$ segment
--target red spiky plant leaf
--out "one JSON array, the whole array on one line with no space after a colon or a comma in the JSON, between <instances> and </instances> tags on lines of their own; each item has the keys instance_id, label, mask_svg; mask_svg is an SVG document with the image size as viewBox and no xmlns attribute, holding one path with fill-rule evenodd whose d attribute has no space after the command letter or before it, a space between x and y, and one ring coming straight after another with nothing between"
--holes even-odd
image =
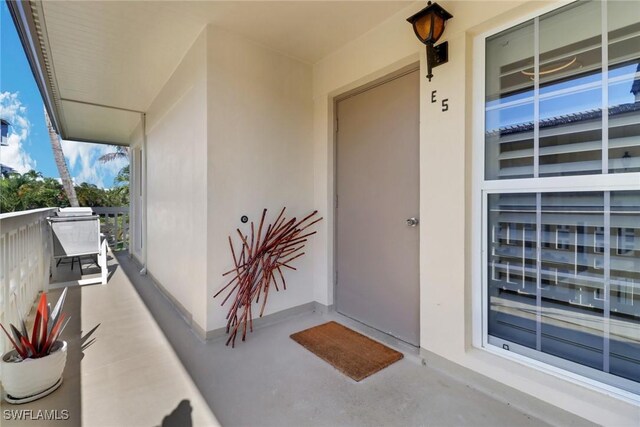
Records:
<instances>
[{"instance_id":1,"label":"red spiky plant leaf","mask_svg":"<svg viewBox=\"0 0 640 427\"><path fill-rule=\"evenodd\" d=\"M43 311L46 311L46 293L42 293L37 309L37 310L32 333L31 344L37 352L38 347L39 335L40 328L43 315Z\"/></svg>"},{"instance_id":2,"label":"red spiky plant leaf","mask_svg":"<svg viewBox=\"0 0 640 427\"><path fill-rule=\"evenodd\" d=\"M45 354L58 337L60 333L63 328L62 326L65 319L65 315L63 312L53 327L49 336L46 342L42 351Z\"/></svg>"},{"instance_id":3,"label":"red spiky plant leaf","mask_svg":"<svg viewBox=\"0 0 640 427\"><path fill-rule=\"evenodd\" d=\"M23 345L27 350L27 356L30 357L35 357L36 353L34 346L29 342L27 337L21 336L21 341Z\"/></svg>"},{"instance_id":4,"label":"red spiky plant leaf","mask_svg":"<svg viewBox=\"0 0 640 427\"><path fill-rule=\"evenodd\" d=\"M27 354L25 349L20 345L15 342L11 336L4 327L4 326L0 324L0 326L5 333L14 348L23 359L27 357Z\"/></svg>"}]
</instances>

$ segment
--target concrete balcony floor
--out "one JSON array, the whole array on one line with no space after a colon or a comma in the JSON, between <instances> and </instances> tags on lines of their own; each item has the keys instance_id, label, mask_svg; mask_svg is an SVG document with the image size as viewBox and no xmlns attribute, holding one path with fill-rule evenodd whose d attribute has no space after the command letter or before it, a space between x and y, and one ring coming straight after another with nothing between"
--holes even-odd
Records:
<instances>
[{"instance_id":1,"label":"concrete balcony floor","mask_svg":"<svg viewBox=\"0 0 640 427\"><path fill-rule=\"evenodd\" d=\"M291 316L265 326L255 328L245 342L237 341L235 348L225 346L226 337L204 342L193 333L170 302L158 290L150 279L137 274L139 268L125 256L118 256L118 260L167 337L221 424L229 426L475 426L591 425L588 421L532 398L525 404L543 419L537 418L470 387L464 377L454 378L438 370L423 366L416 349L337 313L308 312ZM292 333L329 321L335 320L401 351L406 355L404 359L358 383L347 377L289 338Z\"/></svg>"},{"instance_id":2,"label":"concrete balcony floor","mask_svg":"<svg viewBox=\"0 0 640 427\"><path fill-rule=\"evenodd\" d=\"M48 396L34 402L14 406L2 401L0 413L2 427L23 426L189 426L188 419L195 425L219 425L208 406L168 341L114 257L109 253L109 265L110 277L107 285L70 286L63 311L72 317L62 335L68 344L67 362L60 388ZM56 411L60 418L63 410L68 411L68 420L37 420L39 410ZM28 417L36 420L7 419L5 411L32 410ZM74 272L70 272L70 264L60 270L64 280L78 280L79 270L76 262ZM48 296L54 303L63 289L50 289ZM82 259L87 273L91 273L91 259Z\"/></svg>"},{"instance_id":3,"label":"concrete balcony floor","mask_svg":"<svg viewBox=\"0 0 640 427\"><path fill-rule=\"evenodd\" d=\"M3 404L3 409L69 409L70 419L55 425L112 426L211 426L220 424L231 426L406 426L422 425L451 426L492 426L589 425L586 421L531 398L531 406L541 418L537 418L468 386L462 378L454 378L441 371L423 366L415 350L336 313L310 312L294 315L267 326L256 328L244 343L239 341L234 349L224 346L225 338L203 342L191 330L171 303L163 296L150 279L139 275L139 267L123 254L110 261L113 271L108 284L70 288L65 310L74 318L65 333L69 346L69 357L62 387L51 395L33 403L19 406ZM350 379L290 339L289 334L333 319L397 348L405 354L405 358L359 383ZM3 420L2 426L39 424ZM51 291L53 297L60 291Z\"/></svg>"}]
</instances>

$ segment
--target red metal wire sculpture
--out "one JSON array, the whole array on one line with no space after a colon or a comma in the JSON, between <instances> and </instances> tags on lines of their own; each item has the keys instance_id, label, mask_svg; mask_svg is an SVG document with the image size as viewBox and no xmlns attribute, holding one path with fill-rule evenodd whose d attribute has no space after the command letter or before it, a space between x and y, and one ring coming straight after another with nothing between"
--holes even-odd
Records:
<instances>
[{"instance_id":1,"label":"red metal wire sculpture","mask_svg":"<svg viewBox=\"0 0 640 427\"><path fill-rule=\"evenodd\" d=\"M223 276L234 275L232 279L214 295L214 299L227 289L231 288L221 304L222 306L235 294L232 304L227 314L227 333L231 333L225 345L231 344L234 348L237 334L242 327L242 341L245 341L247 330L253 331L252 302L259 303L261 296L263 296L259 317L262 317L271 285L279 292L278 280L276 278L276 272L283 288L286 289L286 282L281 268L297 269L289 264L306 253L302 251L309 237L317 232L302 233L323 218L312 219L317 215L317 210L299 221L295 218L287 220L284 215L286 208L283 208L275 221L264 229L267 208L263 210L257 232L252 221L250 237L242 233L240 229L236 230L240 238L241 248L238 257L230 235L229 242L234 264L234 268L223 274Z\"/></svg>"}]
</instances>

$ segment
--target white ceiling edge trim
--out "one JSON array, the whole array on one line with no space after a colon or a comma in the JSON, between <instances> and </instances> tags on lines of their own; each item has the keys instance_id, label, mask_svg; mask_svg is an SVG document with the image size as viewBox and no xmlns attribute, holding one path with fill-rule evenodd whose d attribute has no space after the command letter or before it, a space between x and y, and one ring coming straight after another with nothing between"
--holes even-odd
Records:
<instances>
[{"instance_id":1,"label":"white ceiling edge trim","mask_svg":"<svg viewBox=\"0 0 640 427\"><path fill-rule=\"evenodd\" d=\"M87 139L82 139L70 137L71 138L64 138L64 141L68 141L86 143L97 144L106 145L119 146L128 147L131 145L129 144L120 142L106 141L101 140L97 139L93 139L90 141L85 140ZM136 131L134 130L135 131L131 133L133 134Z\"/></svg>"},{"instance_id":2,"label":"white ceiling edge trim","mask_svg":"<svg viewBox=\"0 0 640 427\"><path fill-rule=\"evenodd\" d=\"M50 57L51 50L46 29L46 24L41 1L29 0L28 2L30 6L32 18L37 38L39 42L40 59L43 67L46 72L46 77L48 86L52 94L53 101L58 118L59 126L58 133L63 137L67 135L67 125L60 99L58 87L58 82L55 73L53 62Z\"/></svg>"},{"instance_id":3,"label":"white ceiling edge trim","mask_svg":"<svg viewBox=\"0 0 640 427\"><path fill-rule=\"evenodd\" d=\"M54 128L59 134L63 134L63 130L61 124L61 118L60 109L56 102L54 89L50 85L51 77L45 65L42 49L42 42L36 27L31 3L26 0L8 0L6 2L33 75Z\"/></svg>"}]
</instances>

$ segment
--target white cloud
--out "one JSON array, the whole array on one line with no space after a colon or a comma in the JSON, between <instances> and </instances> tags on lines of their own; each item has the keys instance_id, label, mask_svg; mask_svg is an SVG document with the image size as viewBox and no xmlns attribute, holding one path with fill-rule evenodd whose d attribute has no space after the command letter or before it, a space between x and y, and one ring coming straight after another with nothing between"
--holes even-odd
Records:
<instances>
[{"instance_id":1,"label":"white cloud","mask_svg":"<svg viewBox=\"0 0 640 427\"><path fill-rule=\"evenodd\" d=\"M120 159L106 163L102 163L98 160L101 155L115 151L114 147L107 145L63 140L62 145L63 151L66 158L69 163L70 173L75 183L86 182L104 188L107 177L113 177L123 167L129 162L125 159ZM109 180L106 184L110 185L112 184Z\"/></svg>"},{"instance_id":2,"label":"white cloud","mask_svg":"<svg viewBox=\"0 0 640 427\"><path fill-rule=\"evenodd\" d=\"M0 150L0 162L7 166L11 167L17 171L23 173L36 168L36 163L24 149L24 144L27 140L29 136L31 125L26 116L27 112L26 107L21 104L18 92L2 92L0 95L0 116L11 123L10 130L7 140L8 146L3 146Z\"/></svg>"},{"instance_id":3,"label":"white cloud","mask_svg":"<svg viewBox=\"0 0 640 427\"><path fill-rule=\"evenodd\" d=\"M99 156L115 151L114 147L107 145L62 140L62 146L65 157L68 161L70 173L75 184L87 182L102 188L112 185L112 179L123 166L128 162L125 158L105 163L98 162ZM36 161L32 159L25 149L25 144L29 139L31 124L27 117L27 108L20 103L18 92L1 92L0 97L0 116L11 123L10 130L7 140L8 146L0 147L0 162L5 165L11 167L20 173L24 173L32 169L36 169Z\"/></svg>"}]
</instances>

